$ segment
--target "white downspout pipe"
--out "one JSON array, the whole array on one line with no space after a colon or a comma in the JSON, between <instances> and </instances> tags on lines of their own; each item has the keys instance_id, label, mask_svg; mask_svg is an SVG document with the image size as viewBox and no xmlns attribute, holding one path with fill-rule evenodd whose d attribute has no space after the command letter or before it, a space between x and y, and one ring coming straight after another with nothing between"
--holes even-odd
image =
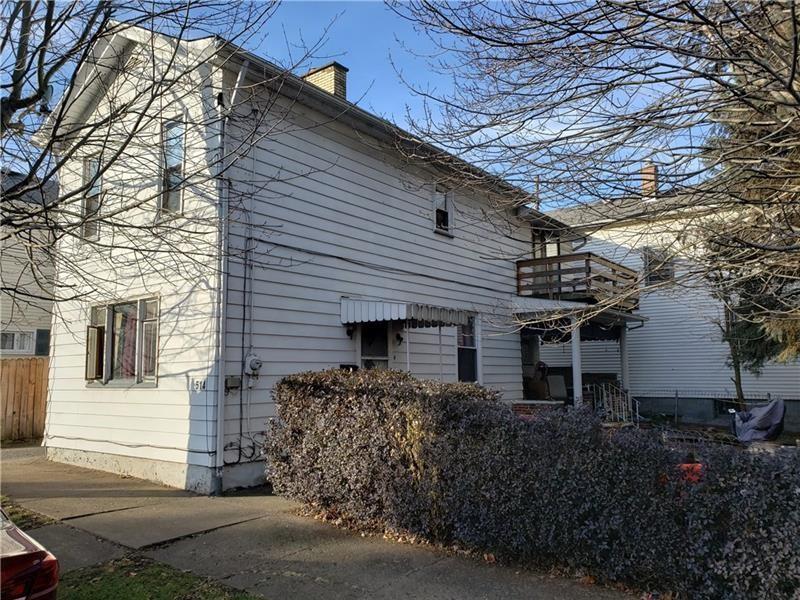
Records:
<instances>
[{"instance_id":1,"label":"white downspout pipe","mask_svg":"<svg viewBox=\"0 0 800 600\"><path fill-rule=\"evenodd\" d=\"M575 317L571 317L571 324L572 329L571 336L572 372L573 388L573 403L575 408L582 406L582 362L581 351L580 328L580 320Z\"/></svg>"},{"instance_id":2,"label":"white downspout pipe","mask_svg":"<svg viewBox=\"0 0 800 600\"><path fill-rule=\"evenodd\" d=\"M227 124L232 110L235 106L235 101L249 65L249 60L245 59L240 68L232 93L229 108L224 107L222 102L218 102L219 125L218 130L218 149L219 155L216 166L216 176L219 197L218 214L220 233L218 247L218 266L217 347L216 351L217 381L215 471L213 483L213 493L218 496L222 491L222 473L224 465L225 394L226 332L226 317L228 282L228 232L229 185L224 177L225 168Z\"/></svg>"},{"instance_id":3,"label":"white downspout pipe","mask_svg":"<svg viewBox=\"0 0 800 600\"><path fill-rule=\"evenodd\" d=\"M629 357L627 329L627 325L623 323L620 328L619 346L621 366L621 377L623 390L630 391L630 380Z\"/></svg>"},{"instance_id":4,"label":"white downspout pipe","mask_svg":"<svg viewBox=\"0 0 800 600\"><path fill-rule=\"evenodd\" d=\"M443 368L442 345L442 326L440 323L438 326L438 343L439 365L439 376L440 382L443 382Z\"/></svg>"},{"instance_id":5,"label":"white downspout pipe","mask_svg":"<svg viewBox=\"0 0 800 600\"><path fill-rule=\"evenodd\" d=\"M406 362L406 370L409 374L411 373L410 352L410 331L407 320L404 325L405 340Z\"/></svg>"}]
</instances>

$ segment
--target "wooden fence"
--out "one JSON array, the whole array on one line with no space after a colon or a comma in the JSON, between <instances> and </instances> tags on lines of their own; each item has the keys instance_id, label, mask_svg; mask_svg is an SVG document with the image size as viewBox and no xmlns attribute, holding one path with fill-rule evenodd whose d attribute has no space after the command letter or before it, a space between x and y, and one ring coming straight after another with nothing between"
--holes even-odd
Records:
<instances>
[{"instance_id":1,"label":"wooden fence","mask_svg":"<svg viewBox=\"0 0 800 600\"><path fill-rule=\"evenodd\" d=\"M41 438L44 432L46 403L48 382L48 357L34 357L30 358L0 358L0 416L2 420L2 440L19 440Z\"/></svg>"}]
</instances>

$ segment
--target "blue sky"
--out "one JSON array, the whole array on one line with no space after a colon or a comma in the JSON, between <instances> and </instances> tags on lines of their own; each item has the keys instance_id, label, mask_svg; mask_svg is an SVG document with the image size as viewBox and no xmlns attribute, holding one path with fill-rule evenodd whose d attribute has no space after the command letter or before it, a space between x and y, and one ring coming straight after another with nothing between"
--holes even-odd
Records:
<instances>
[{"instance_id":1,"label":"blue sky","mask_svg":"<svg viewBox=\"0 0 800 600\"><path fill-rule=\"evenodd\" d=\"M416 57L400 45L407 44L417 53L427 54L436 50L431 41L423 34L415 32L411 24L394 13L381 2L373 1L347 2L326 1L318 2L290 1L282 4L268 24L268 36L256 51L266 58L290 64L290 53L301 54L297 47L291 51L286 45L313 44L324 35L324 45L313 61L309 61L308 67L335 60L348 67L348 98L367 110L388 118L399 125L406 125L405 110L407 104L416 114L421 105L421 100L414 97L398 75L397 68L414 84L426 88L449 89L449 79L428 70L424 59ZM326 35L324 29L330 25Z\"/></svg>"}]
</instances>

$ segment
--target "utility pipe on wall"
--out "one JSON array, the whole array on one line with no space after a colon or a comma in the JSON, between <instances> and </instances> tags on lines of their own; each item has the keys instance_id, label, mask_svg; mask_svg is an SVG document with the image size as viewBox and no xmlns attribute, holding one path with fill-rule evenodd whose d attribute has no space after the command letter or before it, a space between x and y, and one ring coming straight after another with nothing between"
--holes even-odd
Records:
<instances>
[{"instance_id":1,"label":"utility pipe on wall","mask_svg":"<svg viewBox=\"0 0 800 600\"><path fill-rule=\"evenodd\" d=\"M621 372L622 386L624 390L630 390L630 380L629 359L627 337L627 326L624 322L620 327L619 346L621 366Z\"/></svg>"},{"instance_id":2,"label":"utility pipe on wall","mask_svg":"<svg viewBox=\"0 0 800 600\"><path fill-rule=\"evenodd\" d=\"M571 336L572 371L573 391L573 403L576 408L582 405L582 368L580 330L580 322L578 318L572 316L571 321L572 331Z\"/></svg>"},{"instance_id":3,"label":"utility pipe on wall","mask_svg":"<svg viewBox=\"0 0 800 600\"><path fill-rule=\"evenodd\" d=\"M406 353L406 369L408 373L411 373L410 354L410 340L408 323L407 320L404 326L405 339L404 341L406 345L405 349Z\"/></svg>"},{"instance_id":4,"label":"utility pipe on wall","mask_svg":"<svg viewBox=\"0 0 800 600\"><path fill-rule=\"evenodd\" d=\"M219 254L218 266L217 347L216 351L217 373L217 384L215 472L213 483L213 493L219 495L222 491L222 474L224 462L225 396L226 329L226 318L228 275L228 258L227 254L228 234L229 182L225 180L226 135L227 125L242 83L249 67L249 60L245 59L240 67L230 100L230 106L226 108L220 99L217 105L219 119L218 136L218 146L219 155L216 166L216 175L219 199L218 208L218 215L220 231L218 248Z\"/></svg>"},{"instance_id":5,"label":"utility pipe on wall","mask_svg":"<svg viewBox=\"0 0 800 600\"><path fill-rule=\"evenodd\" d=\"M442 326L440 323L438 326L438 343L439 365L439 372L440 382L444 381L443 380L443 368L442 345Z\"/></svg>"}]
</instances>

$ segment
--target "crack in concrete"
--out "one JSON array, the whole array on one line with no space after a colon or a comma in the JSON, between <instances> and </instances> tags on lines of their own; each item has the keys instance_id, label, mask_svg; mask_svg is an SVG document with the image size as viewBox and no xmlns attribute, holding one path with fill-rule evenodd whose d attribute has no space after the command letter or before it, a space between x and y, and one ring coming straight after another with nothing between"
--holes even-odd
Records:
<instances>
[{"instance_id":1,"label":"crack in concrete","mask_svg":"<svg viewBox=\"0 0 800 600\"><path fill-rule=\"evenodd\" d=\"M239 521L228 523L202 530L193 532L165 540L141 546L137 549L140 551L162 549L182 540L189 539L215 531L264 518L266 515L258 515L258 516L246 518Z\"/></svg>"},{"instance_id":2,"label":"crack in concrete","mask_svg":"<svg viewBox=\"0 0 800 600\"><path fill-rule=\"evenodd\" d=\"M145 504L133 506L103 510L64 517L56 517L49 515L45 515L61 521L66 521L98 515L106 514L125 511L140 508L152 506L156 506L162 503L155 503L153 504Z\"/></svg>"}]
</instances>

